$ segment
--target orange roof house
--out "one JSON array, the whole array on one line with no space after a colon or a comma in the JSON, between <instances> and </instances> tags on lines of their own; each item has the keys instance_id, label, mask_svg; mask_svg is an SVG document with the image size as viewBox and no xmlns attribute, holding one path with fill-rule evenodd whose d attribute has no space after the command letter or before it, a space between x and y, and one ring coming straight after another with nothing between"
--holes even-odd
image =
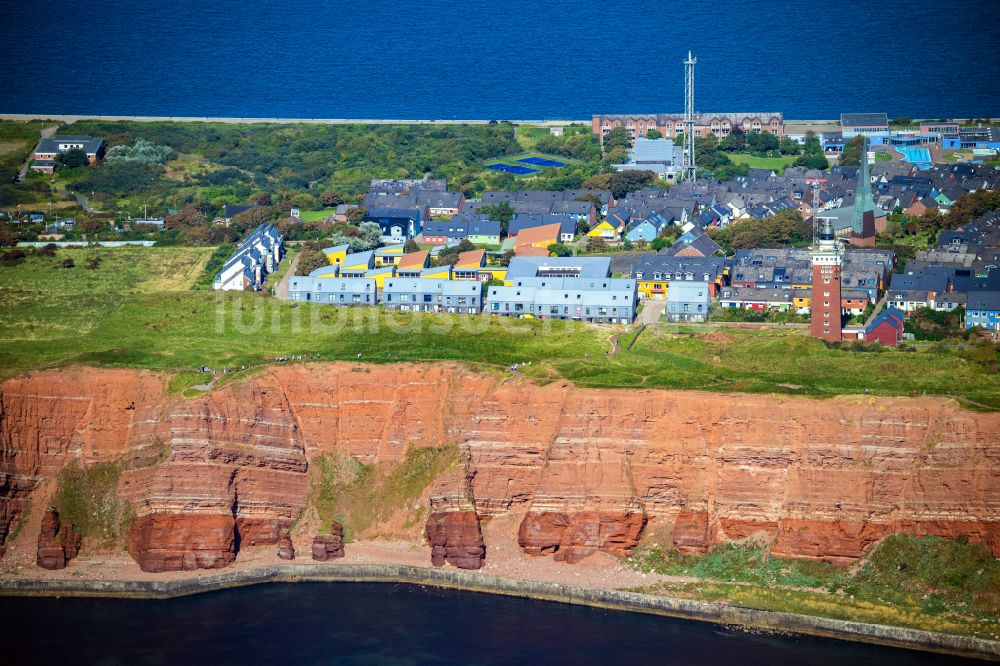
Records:
<instances>
[{"instance_id":1,"label":"orange roof house","mask_svg":"<svg viewBox=\"0 0 1000 666\"><path fill-rule=\"evenodd\" d=\"M477 249L459 253L453 268L476 268L484 266L485 254L485 250L481 249Z\"/></svg>"},{"instance_id":2,"label":"orange roof house","mask_svg":"<svg viewBox=\"0 0 1000 666\"><path fill-rule=\"evenodd\" d=\"M430 265L428 251L418 251L401 255L396 266L396 277L420 277L422 272Z\"/></svg>"},{"instance_id":3,"label":"orange roof house","mask_svg":"<svg viewBox=\"0 0 1000 666\"><path fill-rule=\"evenodd\" d=\"M424 250L402 255L397 265L397 269L421 269L427 267L429 256L429 251Z\"/></svg>"},{"instance_id":4,"label":"orange roof house","mask_svg":"<svg viewBox=\"0 0 1000 666\"><path fill-rule=\"evenodd\" d=\"M559 242L561 225L557 223L521 230L516 237L514 251L517 256L548 256L548 246Z\"/></svg>"}]
</instances>

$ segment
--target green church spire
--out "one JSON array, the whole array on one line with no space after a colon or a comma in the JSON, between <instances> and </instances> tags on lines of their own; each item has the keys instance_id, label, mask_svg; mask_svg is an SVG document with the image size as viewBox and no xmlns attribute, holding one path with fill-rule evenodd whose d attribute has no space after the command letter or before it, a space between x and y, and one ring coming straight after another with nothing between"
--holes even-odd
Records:
<instances>
[{"instance_id":1,"label":"green church spire","mask_svg":"<svg viewBox=\"0 0 1000 666\"><path fill-rule=\"evenodd\" d=\"M864 232L863 225L864 212L874 212L875 206L871 186L871 179L869 174L867 138L863 138L862 145L860 163L857 179L855 203L853 222L853 230L856 235L860 235Z\"/></svg>"}]
</instances>

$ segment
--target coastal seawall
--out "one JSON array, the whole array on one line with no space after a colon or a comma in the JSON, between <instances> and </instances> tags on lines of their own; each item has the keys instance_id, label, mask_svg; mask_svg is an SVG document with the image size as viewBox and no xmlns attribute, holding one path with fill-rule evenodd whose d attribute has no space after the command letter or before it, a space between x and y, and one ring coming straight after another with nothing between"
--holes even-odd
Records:
<instances>
[{"instance_id":1,"label":"coastal seawall","mask_svg":"<svg viewBox=\"0 0 1000 666\"><path fill-rule=\"evenodd\" d=\"M1000 642L910 629L761 610L718 603L664 597L625 591L592 589L570 585L516 580L454 570L441 570L399 565L281 565L236 572L223 572L176 580L159 581L13 580L0 581L0 596L76 596L163 599L263 583L331 582L399 583L431 586L652 614L757 630L809 635L1000 661Z\"/></svg>"}]
</instances>

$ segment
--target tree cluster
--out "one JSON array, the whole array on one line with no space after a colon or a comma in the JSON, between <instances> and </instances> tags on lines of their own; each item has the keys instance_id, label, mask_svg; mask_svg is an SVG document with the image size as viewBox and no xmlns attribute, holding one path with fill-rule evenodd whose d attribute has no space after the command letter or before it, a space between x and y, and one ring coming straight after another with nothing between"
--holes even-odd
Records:
<instances>
[{"instance_id":1,"label":"tree cluster","mask_svg":"<svg viewBox=\"0 0 1000 666\"><path fill-rule=\"evenodd\" d=\"M104 157L107 164L121 164L132 163L147 166L161 165L166 163L170 158L173 152L169 145L158 145L148 140L139 138L131 145L118 145L109 149Z\"/></svg>"},{"instance_id":2,"label":"tree cluster","mask_svg":"<svg viewBox=\"0 0 1000 666\"><path fill-rule=\"evenodd\" d=\"M807 134L802 153L799 158L795 161L794 166L810 169L828 169L829 163L825 156L821 142L818 136L810 130Z\"/></svg>"},{"instance_id":3,"label":"tree cluster","mask_svg":"<svg viewBox=\"0 0 1000 666\"><path fill-rule=\"evenodd\" d=\"M68 168L76 168L89 164L89 159L85 151L80 148L74 148L61 152L57 156L57 162L62 165Z\"/></svg>"},{"instance_id":4,"label":"tree cluster","mask_svg":"<svg viewBox=\"0 0 1000 666\"><path fill-rule=\"evenodd\" d=\"M812 236L811 224L803 219L798 209L785 209L771 217L746 219L732 222L724 228L710 230L709 234L728 254L732 254L735 250L768 247L801 246L809 243Z\"/></svg>"},{"instance_id":5,"label":"tree cluster","mask_svg":"<svg viewBox=\"0 0 1000 666\"><path fill-rule=\"evenodd\" d=\"M860 166L860 162L865 143L865 136L859 135L854 137L844 145L844 149L839 159L839 165L844 166Z\"/></svg>"},{"instance_id":6,"label":"tree cluster","mask_svg":"<svg viewBox=\"0 0 1000 666\"><path fill-rule=\"evenodd\" d=\"M657 179L655 172L642 170L625 170L595 175L583 180L582 187L588 189L610 190L615 198L620 198L631 192L651 186Z\"/></svg>"}]
</instances>

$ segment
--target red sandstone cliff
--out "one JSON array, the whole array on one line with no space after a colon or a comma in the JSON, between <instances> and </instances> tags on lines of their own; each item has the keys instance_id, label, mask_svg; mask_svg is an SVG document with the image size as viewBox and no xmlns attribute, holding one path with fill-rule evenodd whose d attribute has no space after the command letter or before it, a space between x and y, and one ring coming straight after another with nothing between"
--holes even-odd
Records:
<instances>
[{"instance_id":1,"label":"red sandstone cliff","mask_svg":"<svg viewBox=\"0 0 1000 666\"><path fill-rule=\"evenodd\" d=\"M968 537L1000 552L1000 415L967 413L948 400L843 398L823 401L785 397L654 390L586 390L564 383L540 386L521 381L503 382L448 364L375 366L329 364L278 368L191 401L164 393L164 380L156 373L79 368L42 372L0 384L0 547L40 486L72 458L87 463L123 458L126 462L118 493L131 501L138 517L129 538L129 551L146 570L225 566L247 545L273 545L309 501L309 459L320 453L336 451L367 463L400 460L410 447L459 444L466 466L433 484L429 504L442 530L428 528L428 537L447 559L447 512L469 511L486 518L513 510L525 514L518 537L525 552L575 561L599 549L621 556L633 548L647 522L671 530L676 547L695 554L723 541L762 533L772 540L774 554L849 561L891 530ZM455 552L479 546L461 519L455 518ZM149 464L156 451L165 451L165 461Z\"/></svg>"}]
</instances>

